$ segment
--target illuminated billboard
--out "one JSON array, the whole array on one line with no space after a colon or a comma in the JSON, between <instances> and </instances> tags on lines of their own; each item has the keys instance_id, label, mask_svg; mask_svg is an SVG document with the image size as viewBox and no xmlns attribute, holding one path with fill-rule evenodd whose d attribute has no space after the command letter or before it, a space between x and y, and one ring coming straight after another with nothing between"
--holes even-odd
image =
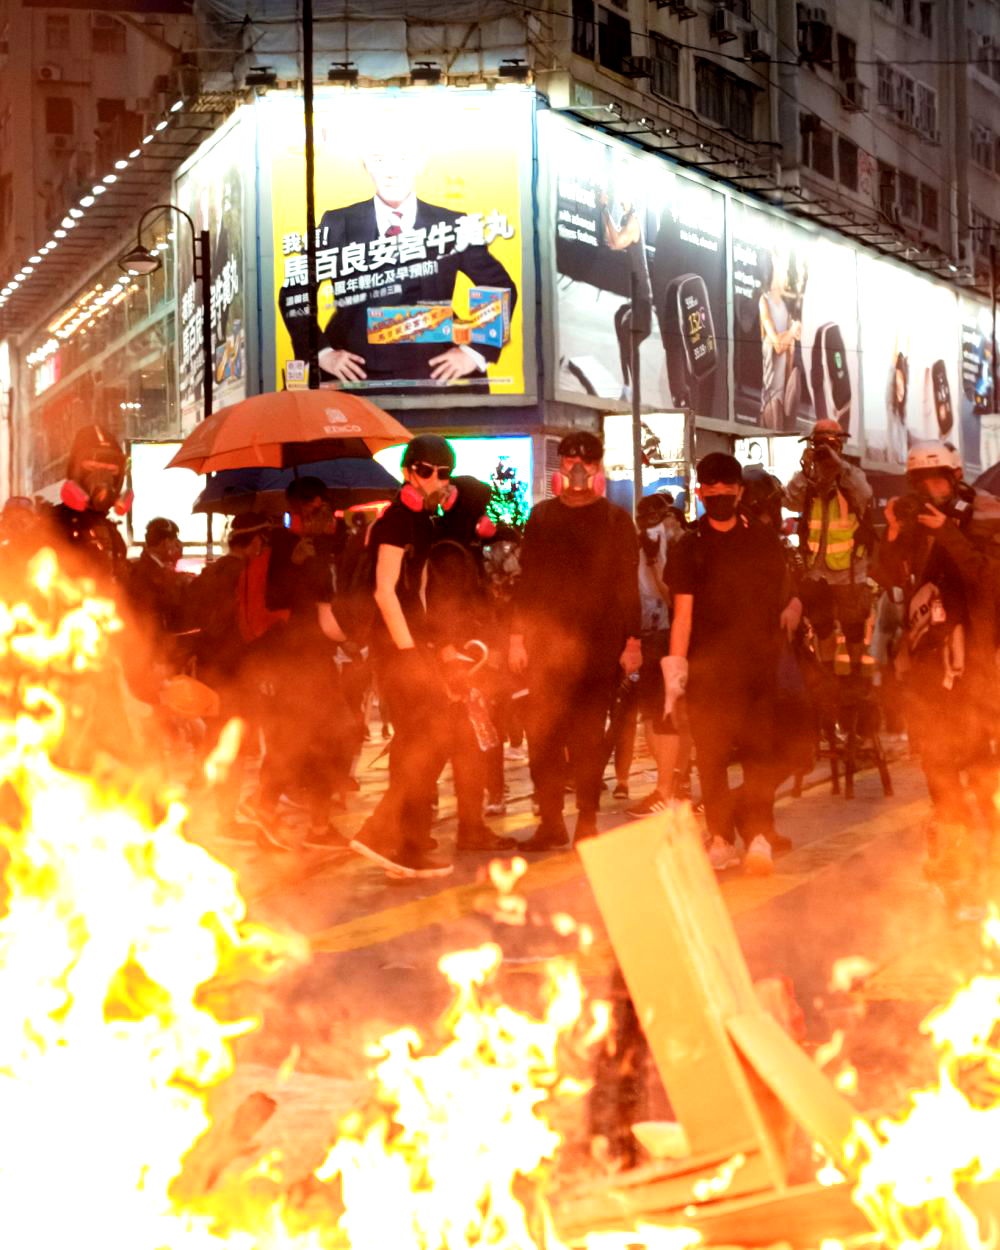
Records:
<instances>
[{"instance_id":1,"label":"illuminated billboard","mask_svg":"<svg viewBox=\"0 0 1000 1250\"><path fill-rule=\"evenodd\" d=\"M521 91L444 90L319 91L315 109L319 366L322 385L375 394L381 392L468 402L527 393L524 349L526 256L530 260L530 212L522 213L522 198L529 196L533 93ZM302 100L282 92L259 102L269 163L274 278L276 382L301 374L309 344Z\"/></svg>"},{"instance_id":2,"label":"illuminated billboard","mask_svg":"<svg viewBox=\"0 0 1000 1250\"><path fill-rule=\"evenodd\" d=\"M456 454L455 476L471 476L492 486L494 494L490 514L514 524L523 524L532 505L532 474L533 470L532 439L527 434L491 437L459 437L447 439ZM404 446L398 445L375 453L374 459L402 482L400 462Z\"/></svg>"}]
</instances>

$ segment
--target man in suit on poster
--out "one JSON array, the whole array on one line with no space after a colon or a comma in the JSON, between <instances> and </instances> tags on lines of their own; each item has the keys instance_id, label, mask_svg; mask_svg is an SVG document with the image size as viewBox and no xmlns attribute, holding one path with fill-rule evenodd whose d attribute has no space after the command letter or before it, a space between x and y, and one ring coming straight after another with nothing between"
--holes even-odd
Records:
<instances>
[{"instance_id":1,"label":"man in suit on poster","mask_svg":"<svg viewBox=\"0 0 1000 1250\"><path fill-rule=\"evenodd\" d=\"M324 212L318 229L317 278L333 284L335 311L320 335L320 378L348 387L411 383L407 390L432 391L449 384L488 394L486 366L499 358L502 345L369 341L368 309L388 305L453 304L458 273L464 273L473 285L509 290L511 313L518 296L510 274L488 249L495 237L512 238L514 228L498 213L467 215L417 199L415 187L421 164L419 152L406 130L396 125L370 137L363 163L375 190L373 198ZM307 359L308 313L303 240L302 255L286 256L285 281L278 301L297 359Z\"/></svg>"}]
</instances>

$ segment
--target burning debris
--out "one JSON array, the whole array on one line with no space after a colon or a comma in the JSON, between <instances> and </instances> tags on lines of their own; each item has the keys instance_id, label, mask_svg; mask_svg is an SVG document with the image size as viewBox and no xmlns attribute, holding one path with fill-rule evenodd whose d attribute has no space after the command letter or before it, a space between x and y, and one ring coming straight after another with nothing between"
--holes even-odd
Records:
<instances>
[{"instance_id":1,"label":"burning debris","mask_svg":"<svg viewBox=\"0 0 1000 1250\"><path fill-rule=\"evenodd\" d=\"M143 795L133 772L102 766L87 730L95 692L116 688L114 607L63 577L49 552L32 564L29 603L1 604L0 831L5 887L0 928L0 1118L0 1202L9 1243L21 1250L97 1242L111 1250L555 1250L687 1249L701 1242L834 1244L831 1238L876 1233L885 1245L908 1250L982 1250L1000 1171L1000 976L976 977L924 1025L941 1054L940 1078L899 1117L862 1122L766 1011L748 976L710 872L694 854L695 836L687 814L636 825L585 845L584 858L652 1052L680 1123L672 1137L689 1149L573 1192L557 1174L561 1140L552 1109L587 1089L577 1057L607 1029L607 1006L588 1003L570 960L550 962L544 1010L537 1018L511 1009L491 985L502 958L496 945L446 956L440 966L455 993L436 1045L405 1029L384 1038L374 1058L372 1097L342 1120L308 1185L291 1185L276 1154L253 1149L278 1102L259 1090L213 1125L208 1096L234 1072L234 1043L259 1024L233 985L263 979L308 955L306 943L251 925L233 873L185 835L186 808L175 798ZM796 1122L835 1160L841 1183L792 1184L786 1162ZM505 923L523 923L515 866L492 873ZM1000 948L1000 916L985 926L990 957ZM702 1065L708 1049L718 1061L708 1082ZM669 957L683 941L685 962ZM221 754L236 750L228 732Z\"/></svg>"}]
</instances>

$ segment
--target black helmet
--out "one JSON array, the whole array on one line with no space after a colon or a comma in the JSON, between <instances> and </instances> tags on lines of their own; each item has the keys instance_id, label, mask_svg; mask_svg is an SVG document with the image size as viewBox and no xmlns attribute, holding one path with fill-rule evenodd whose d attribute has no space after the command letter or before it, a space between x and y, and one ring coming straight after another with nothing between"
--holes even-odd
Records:
<instances>
[{"instance_id":1,"label":"black helmet","mask_svg":"<svg viewBox=\"0 0 1000 1250\"><path fill-rule=\"evenodd\" d=\"M776 529L781 527L781 511L785 496L783 487L780 480L761 466L755 465L743 469L743 492L741 503L743 510L758 519L770 522Z\"/></svg>"},{"instance_id":2,"label":"black helmet","mask_svg":"<svg viewBox=\"0 0 1000 1250\"><path fill-rule=\"evenodd\" d=\"M446 466L453 470L456 462L455 452L450 443L443 436L432 433L416 435L405 447L401 463L404 469L421 462L438 466Z\"/></svg>"}]
</instances>

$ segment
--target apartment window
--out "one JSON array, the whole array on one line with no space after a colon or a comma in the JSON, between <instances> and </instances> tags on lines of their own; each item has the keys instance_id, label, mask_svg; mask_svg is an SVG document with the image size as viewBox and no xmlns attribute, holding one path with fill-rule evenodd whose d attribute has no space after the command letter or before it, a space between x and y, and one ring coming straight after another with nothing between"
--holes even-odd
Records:
<instances>
[{"instance_id":1,"label":"apartment window","mask_svg":"<svg viewBox=\"0 0 1000 1250\"><path fill-rule=\"evenodd\" d=\"M920 207L919 202L917 180L912 176L901 172L898 179L899 209L902 216L910 220L918 220Z\"/></svg>"},{"instance_id":2,"label":"apartment window","mask_svg":"<svg viewBox=\"0 0 1000 1250\"><path fill-rule=\"evenodd\" d=\"M846 188L852 191L857 191L859 183L858 176L858 146L843 136L838 136L838 162L839 182Z\"/></svg>"},{"instance_id":3,"label":"apartment window","mask_svg":"<svg viewBox=\"0 0 1000 1250\"><path fill-rule=\"evenodd\" d=\"M971 154L973 161L987 169L993 169L994 151L994 136L988 127L977 124L971 128L970 137Z\"/></svg>"},{"instance_id":4,"label":"apartment window","mask_svg":"<svg viewBox=\"0 0 1000 1250\"><path fill-rule=\"evenodd\" d=\"M843 34L838 32L837 39L837 50L838 70L841 80L850 80L857 78L856 55L856 42Z\"/></svg>"},{"instance_id":5,"label":"apartment window","mask_svg":"<svg viewBox=\"0 0 1000 1250\"><path fill-rule=\"evenodd\" d=\"M916 85L913 79L907 75L897 72L895 76L895 106L894 110L899 120L905 125L911 127L915 125L916 115Z\"/></svg>"},{"instance_id":6,"label":"apartment window","mask_svg":"<svg viewBox=\"0 0 1000 1250\"><path fill-rule=\"evenodd\" d=\"M714 63L698 58L695 68L696 90L696 110L700 115L731 131L741 138L752 139L755 90L749 83L721 69Z\"/></svg>"},{"instance_id":7,"label":"apartment window","mask_svg":"<svg viewBox=\"0 0 1000 1250\"><path fill-rule=\"evenodd\" d=\"M46 133L50 135L72 135L74 131L74 111L72 99L50 96L45 99L45 123Z\"/></svg>"},{"instance_id":8,"label":"apartment window","mask_svg":"<svg viewBox=\"0 0 1000 1250\"><path fill-rule=\"evenodd\" d=\"M113 17L104 13L94 13L92 17L91 38L92 52L97 53L116 54L121 55L126 52L126 29L124 25Z\"/></svg>"},{"instance_id":9,"label":"apartment window","mask_svg":"<svg viewBox=\"0 0 1000 1250\"><path fill-rule=\"evenodd\" d=\"M937 96L935 90L919 82L916 87L916 108L915 125L917 130L930 137L936 137L938 130Z\"/></svg>"},{"instance_id":10,"label":"apartment window","mask_svg":"<svg viewBox=\"0 0 1000 1250\"><path fill-rule=\"evenodd\" d=\"M800 119L803 163L816 172L832 180L835 176L834 165L834 133L814 115L805 112Z\"/></svg>"},{"instance_id":11,"label":"apartment window","mask_svg":"<svg viewBox=\"0 0 1000 1250\"><path fill-rule=\"evenodd\" d=\"M13 234L13 212L14 208L13 195L13 174L9 172L0 176L0 238L7 239Z\"/></svg>"},{"instance_id":12,"label":"apartment window","mask_svg":"<svg viewBox=\"0 0 1000 1250\"><path fill-rule=\"evenodd\" d=\"M573 0L573 18L572 51L576 54L592 60L595 52L594 27L594 5L593 0Z\"/></svg>"},{"instance_id":13,"label":"apartment window","mask_svg":"<svg viewBox=\"0 0 1000 1250\"><path fill-rule=\"evenodd\" d=\"M894 167L880 162L878 168L878 180L879 208L882 213L890 217L894 216L896 210L897 198L896 186L897 182L897 175Z\"/></svg>"},{"instance_id":14,"label":"apartment window","mask_svg":"<svg viewBox=\"0 0 1000 1250\"><path fill-rule=\"evenodd\" d=\"M904 23L913 27L915 20L915 0L901 0L901 16Z\"/></svg>"},{"instance_id":15,"label":"apartment window","mask_svg":"<svg viewBox=\"0 0 1000 1250\"><path fill-rule=\"evenodd\" d=\"M598 42L598 62L603 67L617 73L624 73L626 59L631 58L632 52L631 26L629 20L625 17L601 7L599 11Z\"/></svg>"},{"instance_id":16,"label":"apartment window","mask_svg":"<svg viewBox=\"0 0 1000 1250\"><path fill-rule=\"evenodd\" d=\"M920 183L921 203L921 225L931 231L937 231L939 227L938 218L938 194L936 189L925 183Z\"/></svg>"},{"instance_id":17,"label":"apartment window","mask_svg":"<svg viewBox=\"0 0 1000 1250\"><path fill-rule=\"evenodd\" d=\"M878 103L886 108L893 109L895 104L895 86L893 69L886 62L879 60L875 63L877 67L877 93Z\"/></svg>"},{"instance_id":18,"label":"apartment window","mask_svg":"<svg viewBox=\"0 0 1000 1250\"><path fill-rule=\"evenodd\" d=\"M66 14L47 13L45 17L45 46L47 51L64 51L70 48L70 16Z\"/></svg>"},{"instance_id":19,"label":"apartment window","mask_svg":"<svg viewBox=\"0 0 1000 1250\"><path fill-rule=\"evenodd\" d=\"M933 4L932 0L921 0L919 7L919 29L922 36L929 39L933 38Z\"/></svg>"},{"instance_id":20,"label":"apartment window","mask_svg":"<svg viewBox=\"0 0 1000 1250\"><path fill-rule=\"evenodd\" d=\"M657 35L652 35L651 40L652 70L650 81L650 89L653 94L672 101L680 101L680 49L678 45Z\"/></svg>"}]
</instances>

